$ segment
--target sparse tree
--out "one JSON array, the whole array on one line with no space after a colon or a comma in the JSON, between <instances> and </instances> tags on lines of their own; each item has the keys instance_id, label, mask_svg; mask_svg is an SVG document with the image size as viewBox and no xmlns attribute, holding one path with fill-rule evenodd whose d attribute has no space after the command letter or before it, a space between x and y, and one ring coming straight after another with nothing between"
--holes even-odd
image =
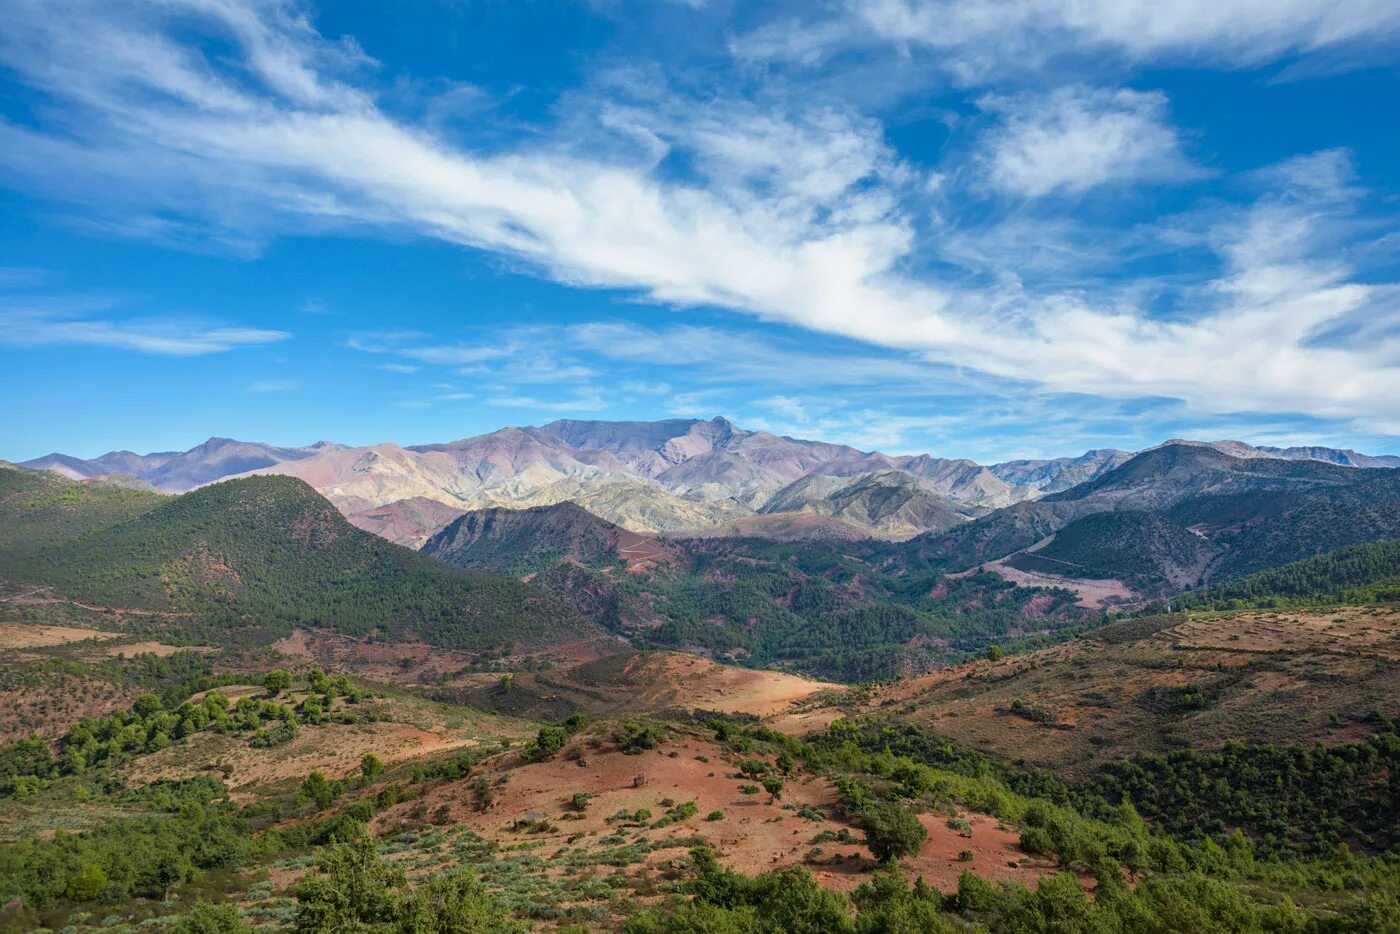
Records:
<instances>
[{"instance_id":1,"label":"sparse tree","mask_svg":"<svg viewBox=\"0 0 1400 934\"><path fill-rule=\"evenodd\" d=\"M302 793L315 803L318 809L322 810L328 807L333 803L335 796L335 791L322 773L313 770L304 780L301 789Z\"/></svg>"},{"instance_id":2,"label":"sparse tree","mask_svg":"<svg viewBox=\"0 0 1400 934\"><path fill-rule=\"evenodd\" d=\"M217 906L202 900L195 902L191 910L176 923L171 930L173 934L249 934L251 928L242 920L236 907L231 904Z\"/></svg>"},{"instance_id":3,"label":"sparse tree","mask_svg":"<svg viewBox=\"0 0 1400 934\"><path fill-rule=\"evenodd\" d=\"M275 697L290 688L292 683L292 675L285 669L277 668L268 672L264 678L263 685L269 697Z\"/></svg>"},{"instance_id":4,"label":"sparse tree","mask_svg":"<svg viewBox=\"0 0 1400 934\"><path fill-rule=\"evenodd\" d=\"M159 697L153 694L141 694L134 702L132 709L135 714L142 719L147 719L162 711L164 706Z\"/></svg>"},{"instance_id":5,"label":"sparse tree","mask_svg":"<svg viewBox=\"0 0 1400 934\"><path fill-rule=\"evenodd\" d=\"M373 781L382 771L385 763L372 753L366 753L362 758L360 764L361 774L366 781Z\"/></svg>"},{"instance_id":6,"label":"sparse tree","mask_svg":"<svg viewBox=\"0 0 1400 934\"><path fill-rule=\"evenodd\" d=\"M917 853L927 837L927 830L913 812L893 801L878 801L865 808L861 815L861 825L867 836L867 844L875 857L884 863Z\"/></svg>"},{"instance_id":7,"label":"sparse tree","mask_svg":"<svg viewBox=\"0 0 1400 934\"><path fill-rule=\"evenodd\" d=\"M67 896L76 902L83 902L92 901L100 897L106 889L108 884L107 876L100 867L90 862L70 878L67 887Z\"/></svg>"},{"instance_id":8,"label":"sparse tree","mask_svg":"<svg viewBox=\"0 0 1400 934\"><path fill-rule=\"evenodd\" d=\"M382 860L370 835L363 830L352 839L332 845L323 851L317 862L315 871L307 874L296 886L295 893L298 904L293 929L300 934L339 934L343 932L392 932L402 911L398 889L405 881L403 870Z\"/></svg>"},{"instance_id":9,"label":"sparse tree","mask_svg":"<svg viewBox=\"0 0 1400 934\"><path fill-rule=\"evenodd\" d=\"M775 777L765 777L762 782L763 788L770 794L770 804L781 798L781 793L784 787L785 783L783 779Z\"/></svg>"}]
</instances>

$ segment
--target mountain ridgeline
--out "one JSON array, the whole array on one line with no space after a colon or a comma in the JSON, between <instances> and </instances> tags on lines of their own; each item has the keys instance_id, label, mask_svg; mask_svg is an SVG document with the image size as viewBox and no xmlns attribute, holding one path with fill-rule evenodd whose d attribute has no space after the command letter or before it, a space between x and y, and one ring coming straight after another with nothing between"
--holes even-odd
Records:
<instances>
[{"instance_id":1,"label":"mountain ridgeline","mask_svg":"<svg viewBox=\"0 0 1400 934\"><path fill-rule=\"evenodd\" d=\"M1028 644L1058 638L1111 611L1225 582L1353 545L1400 537L1400 470L1260 455L1237 457L1215 445L1175 442L1124 459L1111 452L1060 466L1092 475L1066 490L992 509L939 492L937 483L953 483L965 493L983 480L973 468L906 457L899 468L837 476L806 474L765 495L746 516L698 537L641 535L568 500L520 509L495 506L461 513L431 498L357 514L355 521L418 544L400 520L430 514L447 522L414 553L359 530L309 485L290 476L257 474L168 497L119 483L64 480L50 473L7 469L1 578L43 585L92 604L188 613L201 631L283 633L292 626L324 627L346 634L480 648L522 639L551 645L607 630L639 646L700 651L755 666L785 666L841 681L917 672L977 653L993 642ZM510 457L533 458L549 438L653 475L705 469L706 484L739 470L752 481L754 465L733 452L760 442L727 424L669 422L648 427L570 422L522 434L513 454L496 447L492 470L507 475ZM634 515L663 507L659 487L613 474L590 479L592 494L626 499ZM797 462L782 470L807 470L812 456L840 465L848 449L778 448ZM352 456L351 449L329 448L282 465ZM764 522L798 527L792 541L776 541ZM424 449L424 456L453 457L472 442ZM885 540L848 532L884 528ZM1113 587L1084 590L1085 582L1108 581Z\"/></svg>"},{"instance_id":2,"label":"mountain ridgeline","mask_svg":"<svg viewBox=\"0 0 1400 934\"><path fill-rule=\"evenodd\" d=\"M1109 475L1135 457L1131 452L1098 448L1077 456L990 463L920 454L898 456L744 429L723 418L647 422L557 421L540 426L512 427L455 441L404 447L389 443L352 447L326 442L291 448L214 437L188 451L140 455L121 450L87 460L57 453L21 464L90 482L119 473L159 491L180 492L220 479L251 474L294 475L313 486L362 527L416 548L461 512L496 507L526 508L570 501L615 524L639 533L746 534L777 538L906 538L924 532L943 532L988 511L1065 492ZM1400 459L1320 447L1258 448L1236 441L1170 443L1252 460L1330 463L1362 469L1400 467Z\"/></svg>"},{"instance_id":3,"label":"mountain ridgeline","mask_svg":"<svg viewBox=\"0 0 1400 934\"><path fill-rule=\"evenodd\" d=\"M6 467L0 475L0 579L51 587L59 594L86 603L169 614L170 637L186 641L263 641L285 634L294 626L325 628L354 637L415 638L458 648L498 647L515 641L555 642L592 629L560 604L522 583L487 572L451 567L352 527L331 504L303 482L288 477L260 477L226 481L174 497L74 483L49 474Z\"/></svg>"},{"instance_id":4,"label":"mountain ridgeline","mask_svg":"<svg viewBox=\"0 0 1400 934\"><path fill-rule=\"evenodd\" d=\"M448 563L503 572L526 573L539 570L561 560L568 559L586 565L601 565L619 561L619 548L641 537L595 516L573 503L567 501L556 505L516 509L495 508L467 513L448 524L422 547L423 552Z\"/></svg>"},{"instance_id":5,"label":"mountain ridgeline","mask_svg":"<svg viewBox=\"0 0 1400 934\"><path fill-rule=\"evenodd\" d=\"M1234 457L1205 445L1170 444L1142 453L1091 481L1034 502L1020 503L943 533L923 536L915 541L920 558L952 571L1010 557L1011 564L1071 578L1115 578L1130 581L1141 593L1163 595L1207 583L1223 581L1351 545L1400 535L1400 469L1360 469L1316 461Z\"/></svg>"}]
</instances>

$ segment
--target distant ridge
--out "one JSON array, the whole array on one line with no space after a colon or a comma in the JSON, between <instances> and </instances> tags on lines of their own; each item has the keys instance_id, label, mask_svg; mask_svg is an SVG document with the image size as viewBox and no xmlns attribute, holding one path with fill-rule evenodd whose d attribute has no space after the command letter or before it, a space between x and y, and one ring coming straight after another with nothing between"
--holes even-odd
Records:
<instances>
[{"instance_id":1,"label":"distant ridge","mask_svg":"<svg viewBox=\"0 0 1400 934\"><path fill-rule=\"evenodd\" d=\"M633 533L592 514L576 504L567 502L524 509L493 508L465 513L444 527L423 546L422 552L452 564L512 573L526 573L538 570L565 559L585 565L613 564L655 557L665 549L653 539Z\"/></svg>"},{"instance_id":2,"label":"distant ridge","mask_svg":"<svg viewBox=\"0 0 1400 934\"><path fill-rule=\"evenodd\" d=\"M1358 543L1400 536L1400 469L1358 469L1312 459L1238 458L1210 444L1176 442L1145 451L1092 480L1032 502L1020 503L942 533L928 533L912 542L944 567L955 571L1006 558L1017 568L1070 578L1126 580L1142 593L1161 594L1234 578Z\"/></svg>"},{"instance_id":3,"label":"distant ridge","mask_svg":"<svg viewBox=\"0 0 1400 934\"><path fill-rule=\"evenodd\" d=\"M742 428L725 418L648 421L559 420L539 426L513 427L453 441L404 447L387 443L354 448L327 442L292 448L215 437L185 452L113 452L88 460L55 453L23 464L81 480L121 474L164 492L181 492L234 475L277 474L302 478L363 527L410 546L422 544L457 513L484 508L525 508L571 501L600 517L637 533L688 534L735 525L757 535L768 530L785 537L802 531L803 525L754 518L792 512L819 513L881 537L940 532L984 512L1061 494L1112 473L1135 455L1107 447L1075 456L985 465L925 454L896 456ZM1202 447L1240 458L1322 463L1368 469L1400 466L1400 456L1375 456L1325 447L1257 448L1238 441L1166 443Z\"/></svg>"}]
</instances>

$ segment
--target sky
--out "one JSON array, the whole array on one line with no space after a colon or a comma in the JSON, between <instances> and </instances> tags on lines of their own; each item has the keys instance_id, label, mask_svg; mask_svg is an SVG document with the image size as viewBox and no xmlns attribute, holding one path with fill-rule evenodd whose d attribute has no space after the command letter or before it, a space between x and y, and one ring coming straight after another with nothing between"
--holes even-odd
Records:
<instances>
[{"instance_id":1,"label":"sky","mask_svg":"<svg viewBox=\"0 0 1400 934\"><path fill-rule=\"evenodd\" d=\"M881 450L993 461L1146 446L1174 437L1338 446L1400 454L1400 5L1390 0L884 0L750 4L720 0L322 0L1 0L0 68L0 458L186 449L213 435L276 443L430 443L559 418L636 419L725 416L745 427Z\"/></svg>"}]
</instances>

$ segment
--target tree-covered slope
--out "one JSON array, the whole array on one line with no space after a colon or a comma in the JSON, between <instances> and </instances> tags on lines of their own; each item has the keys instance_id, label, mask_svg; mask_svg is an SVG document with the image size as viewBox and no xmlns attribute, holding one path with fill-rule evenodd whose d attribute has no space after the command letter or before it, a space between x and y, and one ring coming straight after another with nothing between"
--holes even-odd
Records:
<instances>
[{"instance_id":1,"label":"tree-covered slope","mask_svg":"<svg viewBox=\"0 0 1400 934\"><path fill-rule=\"evenodd\" d=\"M1032 503L1020 503L942 533L921 536L891 553L889 561L959 571L1027 549L1053 534L1057 537L1038 553L1133 582L1147 593L1166 595L1202 579L1208 583L1231 579L1357 543L1400 536L1400 470L1355 468L1313 461L1234 457L1210 447L1191 444L1169 444L1143 453L1087 483Z\"/></svg>"},{"instance_id":2,"label":"tree-covered slope","mask_svg":"<svg viewBox=\"0 0 1400 934\"><path fill-rule=\"evenodd\" d=\"M0 505L0 578L47 585L72 598L104 605L190 613L188 627L204 638L246 638L283 632L293 626L327 627L356 637L422 638L435 644L472 648L528 641L539 645L591 629L555 601L524 584L483 571L450 567L352 527L327 501L302 481L284 477L257 477L223 482L170 498L121 490L95 489L54 478L6 470Z\"/></svg>"},{"instance_id":3,"label":"tree-covered slope","mask_svg":"<svg viewBox=\"0 0 1400 934\"><path fill-rule=\"evenodd\" d=\"M1184 595L1173 602L1186 609L1205 608L1264 608L1317 605L1374 603L1400 600L1400 539L1387 539L1347 547L1210 587L1194 594Z\"/></svg>"},{"instance_id":4,"label":"tree-covered slope","mask_svg":"<svg viewBox=\"0 0 1400 934\"><path fill-rule=\"evenodd\" d=\"M163 503L166 498L156 493L112 485L96 485L73 482L48 471L29 470L0 462L0 560L17 549L31 549L52 542L67 542L123 521L133 519Z\"/></svg>"},{"instance_id":5,"label":"tree-covered slope","mask_svg":"<svg viewBox=\"0 0 1400 934\"><path fill-rule=\"evenodd\" d=\"M947 578L934 569L911 573L901 566L882 567L886 543L772 542L753 539L692 539L667 543L672 550L669 560L624 572L614 567L590 568L560 561L531 580L640 647L699 651L749 666L790 668L830 680L861 681L923 671L983 651L989 643L1020 639L1052 640L1088 619L1092 612L1076 605L1070 591L1018 587L990 573Z\"/></svg>"},{"instance_id":6,"label":"tree-covered slope","mask_svg":"<svg viewBox=\"0 0 1400 934\"><path fill-rule=\"evenodd\" d=\"M1048 544L1032 552L1018 554L1010 560L1015 566L1064 576L1122 580L1136 590L1150 592L1175 591L1194 584L1218 550L1202 537L1162 516L1148 512L1120 510L1086 516L1061 529Z\"/></svg>"},{"instance_id":7,"label":"tree-covered slope","mask_svg":"<svg viewBox=\"0 0 1400 934\"><path fill-rule=\"evenodd\" d=\"M617 550L620 537L639 538L590 513L572 502L567 502L521 509L494 508L469 512L457 518L432 537L420 550L450 564L516 573L538 570L567 557L589 566L619 561Z\"/></svg>"}]
</instances>

